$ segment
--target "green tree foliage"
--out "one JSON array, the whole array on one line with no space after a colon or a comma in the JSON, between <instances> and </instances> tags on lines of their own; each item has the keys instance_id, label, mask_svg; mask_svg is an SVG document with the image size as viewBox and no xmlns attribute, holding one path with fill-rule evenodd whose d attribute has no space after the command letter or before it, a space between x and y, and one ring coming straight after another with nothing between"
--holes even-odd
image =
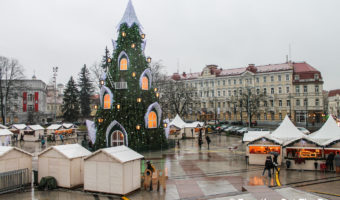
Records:
<instances>
[{"instance_id":1,"label":"green tree foliage","mask_svg":"<svg viewBox=\"0 0 340 200\"><path fill-rule=\"evenodd\" d=\"M79 102L78 96L79 98L79 92L76 85L74 80L72 76L68 82L64 91L64 96L63 100L64 104L63 103L62 109L64 120L70 122L77 121L78 118L80 113Z\"/></svg>"},{"instance_id":2,"label":"green tree foliage","mask_svg":"<svg viewBox=\"0 0 340 200\"><path fill-rule=\"evenodd\" d=\"M81 70L79 74L78 86L79 88L79 100L81 111L81 113L82 117L86 118L90 116L91 111L90 104L90 98L93 92L93 87L92 82L90 78L90 74L88 68L84 65Z\"/></svg>"}]
</instances>

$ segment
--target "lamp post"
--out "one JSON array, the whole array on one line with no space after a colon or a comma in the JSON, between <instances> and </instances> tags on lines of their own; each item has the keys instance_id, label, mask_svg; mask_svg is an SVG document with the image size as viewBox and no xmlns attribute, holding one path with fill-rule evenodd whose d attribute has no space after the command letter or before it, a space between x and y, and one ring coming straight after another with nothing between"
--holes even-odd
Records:
<instances>
[{"instance_id":1,"label":"lamp post","mask_svg":"<svg viewBox=\"0 0 340 200\"><path fill-rule=\"evenodd\" d=\"M308 99L306 98L305 97L304 101L306 109L306 113L305 122L306 129L307 129L308 123Z\"/></svg>"},{"instance_id":2,"label":"lamp post","mask_svg":"<svg viewBox=\"0 0 340 200\"><path fill-rule=\"evenodd\" d=\"M248 112L247 110L248 114L248 125L249 129L251 125L250 117L251 113L250 112L250 96L251 92L249 87L246 89L248 90L247 103L248 105L247 106L248 110L247 108Z\"/></svg>"},{"instance_id":3,"label":"lamp post","mask_svg":"<svg viewBox=\"0 0 340 200\"><path fill-rule=\"evenodd\" d=\"M292 114L292 103L291 99L292 97L290 93L289 92L289 97L288 95L289 101L289 105L290 109L289 116L290 120L292 120L292 116L291 118Z\"/></svg>"},{"instance_id":4,"label":"lamp post","mask_svg":"<svg viewBox=\"0 0 340 200\"><path fill-rule=\"evenodd\" d=\"M57 108L56 104L57 94L56 79L58 70L58 67L53 67L53 71L54 85L54 90L55 88L54 93L55 93L54 96L54 112L55 110L54 115L54 123L56 120Z\"/></svg>"}]
</instances>

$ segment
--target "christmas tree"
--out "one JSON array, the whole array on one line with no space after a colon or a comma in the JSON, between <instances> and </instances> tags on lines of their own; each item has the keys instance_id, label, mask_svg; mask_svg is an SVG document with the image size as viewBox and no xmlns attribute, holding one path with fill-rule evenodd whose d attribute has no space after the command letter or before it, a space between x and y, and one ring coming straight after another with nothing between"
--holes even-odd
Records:
<instances>
[{"instance_id":1,"label":"christmas tree","mask_svg":"<svg viewBox=\"0 0 340 200\"><path fill-rule=\"evenodd\" d=\"M74 80L72 76L71 76L69 81L68 82L64 91L64 95L63 100L64 103L62 109L64 119L69 122L77 121L78 118L80 113L79 110L79 102L78 100L79 92L76 85Z\"/></svg>"},{"instance_id":2,"label":"christmas tree","mask_svg":"<svg viewBox=\"0 0 340 200\"><path fill-rule=\"evenodd\" d=\"M125 145L138 151L150 149L156 149L165 148L168 146L163 127L166 126L162 121L162 114L160 106L158 103L159 94L152 84L152 77L149 65L151 58L146 58L144 54L145 42L145 35L142 31L142 27L137 18L132 4L130 0L126 9L123 17L117 27L119 35L116 41L113 41L113 52L111 57L107 52L104 57L106 61L105 70L101 80L100 105L97 111L95 122L97 129L95 147L96 149L113 146Z\"/></svg>"}]
</instances>

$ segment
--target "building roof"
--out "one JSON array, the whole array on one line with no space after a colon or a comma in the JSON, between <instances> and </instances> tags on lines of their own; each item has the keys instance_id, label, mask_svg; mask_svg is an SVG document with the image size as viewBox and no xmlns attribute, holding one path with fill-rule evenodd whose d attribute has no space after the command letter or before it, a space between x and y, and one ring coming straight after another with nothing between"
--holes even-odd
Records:
<instances>
[{"instance_id":1,"label":"building roof","mask_svg":"<svg viewBox=\"0 0 340 200\"><path fill-rule=\"evenodd\" d=\"M55 130L59 129L62 125L58 124L51 124L51 125L46 128L46 129L51 130Z\"/></svg>"},{"instance_id":2,"label":"building roof","mask_svg":"<svg viewBox=\"0 0 340 200\"><path fill-rule=\"evenodd\" d=\"M0 129L0 136L13 135L13 133L7 129Z\"/></svg>"},{"instance_id":3,"label":"building roof","mask_svg":"<svg viewBox=\"0 0 340 200\"><path fill-rule=\"evenodd\" d=\"M28 127L24 124L14 124L13 123L12 128L20 130L26 129L24 128Z\"/></svg>"},{"instance_id":4,"label":"building roof","mask_svg":"<svg viewBox=\"0 0 340 200\"><path fill-rule=\"evenodd\" d=\"M271 133L272 136L284 142L294 139L299 138L305 136L291 121L288 116L287 114L286 116L279 127Z\"/></svg>"},{"instance_id":5,"label":"building roof","mask_svg":"<svg viewBox=\"0 0 340 200\"><path fill-rule=\"evenodd\" d=\"M21 149L16 147L4 146L0 146L0 157L4 156L6 154L12 150L13 150L13 149L26 154L30 156L34 156L33 155Z\"/></svg>"},{"instance_id":6,"label":"building roof","mask_svg":"<svg viewBox=\"0 0 340 200\"><path fill-rule=\"evenodd\" d=\"M337 96L335 95L340 95L340 89L335 89L337 90L330 90L328 94L328 97Z\"/></svg>"},{"instance_id":7,"label":"building roof","mask_svg":"<svg viewBox=\"0 0 340 200\"><path fill-rule=\"evenodd\" d=\"M255 139L270 133L270 131L248 131L248 132L244 134L243 138L243 142L249 142L255 140Z\"/></svg>"},{"instance_id":8,"label":"building roof","mask_svg":"<svg viewBox=\"0 0 340 200\"><path fill-rule=\"evenodd\" d=\"M315 80L314 74L318 74L319 76L320 81L322 79L320 71L317 70L313 67L307 63L305 62L294 62L293 65L294 69L293 71L294 75L299 75L299 80L294 80L295 82L299 82L301 80L305 80L309 79L311 80Z\"/></svg>"},{"instance_id":9,"label":"building roof","mask_svg":"<svg viewBox=\"0 0 340 200\"><path fill-rule=\"evenodd\" d=\"M329 116L328 119L322 127L317 131L308 136L320 142L324 142L331 139L338 137L340 137L340 127L338 127L336 121L332 118L334 117Z\"/></svg>"},{"instance_id":10,"label":"building roof","mask_svg":"<svg viewBox=\"0 0 340 200\"><path fill-rule=\"evenodd\" d=\"M46 128L44 128L40 125L28 125L29 128L36 131L37 130L43 130Z\"/></svg>"},{"instance_id":11,"label":"building roof","mask_svg":"<svg viewBox=\"0 0 340 200\"><path fill-rule=\"evenodd\" d=\"M125 163L131 161L139 159L142 159L144 156L123 145L122 146L118 146L114 147L100 149L89 156L85 158L85 160L95 155L100 152L103 152L112 158L116 160L121 163Z\"/></svg>"},{"instance_id":12,"label":"building roof","mask_svg":"<svg viewBox=\"0 0 340 200\"><path fill-rule=\"evenodd\" d=\"M84 157L91 155L91 152L89 151L85 148L78 144L65 144L67 145L62 145L52 146L48 148L37 155L39 156L52 149L56 150L57 151L66 157L66 158L71 159L75 158Z\"/></svg>"},{"instance_id":13,"label":"building roof","mask_svg":"<svg viewBox=\"0 0 340 200\"><path fill-rule=\"evenodd\" d=\"M137 17L132 3L131 0L129 0L129 1L124 14L121 20L117 26L117 30L119 30L120 26L125 23L126 23L128 27L130 27L134 24L135 24L141 29L142 27Z\"/></svg>"}]
</instances>

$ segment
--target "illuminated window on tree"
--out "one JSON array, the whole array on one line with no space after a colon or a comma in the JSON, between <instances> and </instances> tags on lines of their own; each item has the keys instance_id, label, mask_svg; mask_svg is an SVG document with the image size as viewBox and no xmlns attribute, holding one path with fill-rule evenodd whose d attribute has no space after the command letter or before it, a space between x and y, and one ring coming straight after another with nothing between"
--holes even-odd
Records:
<instances>
[{"instance_id":1,"label":"illuminated window on tree","mask_svg":"<svg viewBox=\"0 0 340 200\"><path fill-rule=\"evenodd\" d=\"M126 58L122 58L120 61L120 70L127 70L127 59Z\"/></svg>"},{"instance_id":2,"label":"illuminated window on tree","mask_svg":"<svg viewBox=\"0 0 340 200\"><path fill-rule=\"evenodd\" d=\"M124 135L121 131L117 130L113 132L111 136L111 146L119 146L124 145Z\"/></svg>"},{"instance_id":3,"label":"illuminated window on tree","mask_svg":"<svg viewBox=\"0 0 340 200\"><path fill-rule=\"evenodd\" d=\"M110 95L109 94L105 94L104 97L104 109L110 109L111 107L111 102Z\"/></svg>"},{"instance_id":4,"label":"illuminated window on tree","mask_svg":"<svg viewBox=\"0 0 340 200\"><path fill-rule=\"evenodd\" d=\"M145 75L142 79L142 90L148 90L149 86L148 88L148 83L149 81L147 77Z\"/></svg>"},{"instance_id":5,"label":"illuminated window on tree","mask_svg":"<svg viewBox=\"0 0 340 200\"><path fill-rule=\"evenodd\" d=\"M148 128L156 128L157 126L157 116L155 112L153 111L151 111L148 116Z\"/></svg>"}]
</instances>

